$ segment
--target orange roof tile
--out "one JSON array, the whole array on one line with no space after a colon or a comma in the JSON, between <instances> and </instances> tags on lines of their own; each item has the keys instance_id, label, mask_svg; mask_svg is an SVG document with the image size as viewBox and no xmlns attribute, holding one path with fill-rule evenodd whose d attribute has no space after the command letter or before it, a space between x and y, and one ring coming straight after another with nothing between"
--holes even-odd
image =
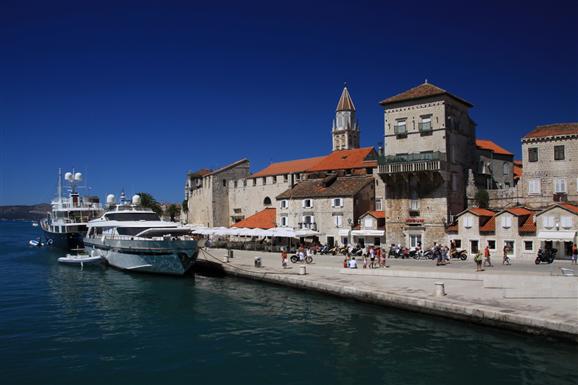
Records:
<instances>
[{"instance_id":1,"label":"orange roof tile","mask_svg":"<svg viewBox=\"0 0 578 385\"><path fill-rule=\"evenodd\" d=\"M493 152L497 154L506 155L514 155L490 140L478 139L476 139L476 145L478 149L488 150Z\"/></svg>"},{"instance_id":2,"label":"orange roof tile","mask_svg":"<svg viewBox=\"0 0 578 385\"><path fill-rule=\"evenodd\" d=\"M515 163L516 161L514 162L513 171L514 179L518 179L522 177L523 173L523 168Z\"/></svg>"},{"instance_id":3,"label":"orange roof tile","mask_svg":"<svg viewBox=\"0 0 578 385\"><path fill-rule=\"evenodd\" d=\"M451 233L458 233L458 224L456 223L453 224L447 227L446 232Z\"/></svg>"},{"instance_id":4,"label":"orange roof tile","mask_svg":"<svg viewBox=\"0 0 578 385\"><path fill-rule=\"evenodd\" d=\"M365 214L370 215L377 219L384 219L385 217L384 211L377 211L373 210L375 211L369 211Z\"/></svg>"},{"instance_id":5,"label":"orange roof tile","mask_svg":"<svg viewBox=\"0 0 578 385\"><path fill-rule=\"evenodd\" d=\"M411 89L381 101L380 104L382 105L386 105L403 101L423 98L440 95L447 95L465 104L470 107L473 106L468 102L451 94L445 90L438 87L432 84L428 83L424 83Z\"/></svg>"},{"instance_id":6,"label":"orange roof tile","mask_svg":"<svg viewBox=\"0 0 578 385\"><path fill-rule=\"evenodd\" d=\"M494 232L495 230L495 216L493 216L483 224L480 228L480 232Z\"/></svg>"},{"instance_id":7,"label":"orange roof tile","mask_svg":"<svg viewBox=\"0 0 578 385\"><path fill-rule=\"evenodd\" d=\"M302 172L313 166L318 163L322 160L326 158L326 156L318 157L273 163L261 170L250 176L252 177L260 177L276 175Z\"/></svg>"},{"instance_id":8,"label":"orange roof tile","mask_svg":"<svg viewBox=\"0 0 578 385\"><path fill-rule=\"evenodd\" d=\"M568 203L561 203L558 205L576 214L578 214L578 206Z\"/></svg>"},{"instance_id":9,"label":"orange roof tile","mask_svg":"<svg viewBox=\"0 0 578 385\"><path fill-rule=\"evenodd\" d=\"M511 208L508 208L503 211L505 211L510 213L516 216L532 215L535 213L534 212L524 207L515 207Z\"/></svg>"},{"instance_id":10,"label":"orange roof tile","mask_svg":"<svg viewBox=\"0 0 578 385\"><path fill-rule=\"evenodd\" d=\"M370 155L374 155L375 151L373 147L365 147L356 149L335 151L330 154L314 165L308 168L306 171L311 172L350 169L372 167L370 168L376 167L377 163L374 156L372 160Z\"/></svg>"},{"instance_id":11,"label":"orange roof tile","mask_svg":"<svg viewBox=\"0 0 578 385\"><path fill-rule=\"evenodd\" d=\"M475 208L470 208L466 210L476 215L479 216L487 216L491 217L495 215L495 212L487 209L474 207Z\"/></svg>"},{"instance_id":12,"label":"orange roof tile","mask_svg":"<svg viewBox=\"0 0 578 385\"><path fill-rule=\"evenodd\" d=\"M523 138L532 138L553 136L578 134L578 122L572 122L570 123L560 123L538 126Z\"/></svg>"},{"instance_id":13,"label":"orange roof tile","mask_svg":"<svg viewBox=\"0 0 578 385\"><path fill-rule=\"evenodd\" d=\"M536 231L536 224L534 221L533 215L528 215L519 226L519 233L535 233Z\"/></svg>"},{"instance_id":14,"label":"orange roof tile","mask_svg":"<svg viewBox=\"0 0 578 385\"><path fill-rule=\"evenodd\" d=\"M276 208L265 208L265 209L243 220L232 225L232 227L243 228L255 228L268 229L276 227Z\"/></svg>"},{"instance_id":15,"label":"orange roof tile","mask_svg":"<svg viewBox=\"0 0 578 385\"><path fill-rule=\"evenodd\" d=\"M513 161L514 165L521 167L523 166L522 161L523 160L515 160Z\"/></svg>"},{"instance_id":16,"label":"orange roof tile","mask_svg":"<svg viewBox=\"0 0 578 385\"><path fill-rule=\"evenodd\" d=\"M337 106L336 111L355 111L355 107L351 98L348 90L346 86L345 86L343 90Z\"/></svg>"}]
</instances>

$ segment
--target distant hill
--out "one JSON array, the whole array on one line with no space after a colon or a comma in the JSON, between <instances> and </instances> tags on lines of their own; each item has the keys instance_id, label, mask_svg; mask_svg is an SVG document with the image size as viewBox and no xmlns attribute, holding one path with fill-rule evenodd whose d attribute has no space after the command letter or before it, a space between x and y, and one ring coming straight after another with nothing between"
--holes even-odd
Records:
<instances>
[{"instance_id":1,"label":"distant hill","mask_svg":"<svg viewBox=\"0 0 578 385\"><path fill-rule=\"evenodd\" d=\"M45 217L51 209L50 204L38 204L34 205L20 205L4 206L0 206L0 220L30 220L37 221Z\"/></svg>"}]
</instances>

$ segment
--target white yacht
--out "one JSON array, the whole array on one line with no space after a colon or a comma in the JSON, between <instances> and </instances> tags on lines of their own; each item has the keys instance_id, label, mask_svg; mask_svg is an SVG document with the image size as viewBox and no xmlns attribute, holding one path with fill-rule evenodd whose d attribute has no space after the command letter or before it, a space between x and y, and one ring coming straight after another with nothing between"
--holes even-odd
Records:
<instances>
[{"instance_id":1,"label":"white yacht","mask_svg":"<svg viewBox=\"0 0 578 385\"><path fill-rule=\"evenodd\" d=\"M87 230L87 222L102 215L104 211L99 203L98 197L87 197L81 196L78 192L78 185L82 180L82 174L78 172L65 172L64 179L68 184L68 196L62 196L62 176L59 169L57 197L51 202L51 211L46 218L40 221L40 225L46 241L42 244L63 249L75 249L84 247L82 242Z\"/></svg>"},{"instance_id":2,"label":"white yacht","mask_svg":"<svg viewBox=\"0 0 578 385\"><path fill-rule=\"evenodd\" d=\"M190 229L173 222L162 221L158 215L152 210L140 207L140 196L134 195L131 202L126 202L122 193L119 205L114 204L114 195L107 196L107 203L112 207L103 216L88 223L88 231L84 240L85 248L92 256L100 256L106 259L111 266L124 270L142 272L181 275L187 272L195 263L198 253L197 241L193 239Z\"/></svg>"}]
</instances>

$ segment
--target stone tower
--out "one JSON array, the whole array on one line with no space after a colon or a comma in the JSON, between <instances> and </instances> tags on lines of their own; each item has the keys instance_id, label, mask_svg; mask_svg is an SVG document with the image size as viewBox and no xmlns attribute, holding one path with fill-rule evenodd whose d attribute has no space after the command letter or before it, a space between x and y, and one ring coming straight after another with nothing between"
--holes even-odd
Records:
<instances>
[{"instance_id":1,"label":"stone tower","mask_svg":"<svg viewBox=\"0 0 578 385\"><path fill-rule=\"evenodd\" d=\"M346 85L345 85L338 103L336 110L336 116L333 122L332 134L333 144L333 151L340 150L345 150L359 148L359 126L356 117L356 111L348 90Z\"/></svg>"}]
</instances>

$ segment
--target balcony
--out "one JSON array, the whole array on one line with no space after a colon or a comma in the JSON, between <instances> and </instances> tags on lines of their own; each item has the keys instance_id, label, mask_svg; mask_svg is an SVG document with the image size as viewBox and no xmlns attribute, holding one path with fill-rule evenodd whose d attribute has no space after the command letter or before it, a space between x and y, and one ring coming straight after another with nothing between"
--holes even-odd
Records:
<instances>
[{"instance_id":1,"label":"balcony","mask_svg":"<svg viewBox=\"0 0 578 385\"><path fill-rule=\"evenodd\" d=\"M425 153L417 153L400 155L384 156L378 157L379 173L388 175L389 174L425 172L438 172L446 169L446 162L447 160L446 153L438 152L429 152Z\"/></svg>"},{"instance_id":2,"label":"balcony","mask_svg":"<svg viewBox=\"0 0 578 385\"><path fill-rule=\"evenodd\" d=\"M299 229L307 229L317 231L317 224L315 223L303 222L299 222L298 225L299 225Z\"/></svg>"}]
</instances>

